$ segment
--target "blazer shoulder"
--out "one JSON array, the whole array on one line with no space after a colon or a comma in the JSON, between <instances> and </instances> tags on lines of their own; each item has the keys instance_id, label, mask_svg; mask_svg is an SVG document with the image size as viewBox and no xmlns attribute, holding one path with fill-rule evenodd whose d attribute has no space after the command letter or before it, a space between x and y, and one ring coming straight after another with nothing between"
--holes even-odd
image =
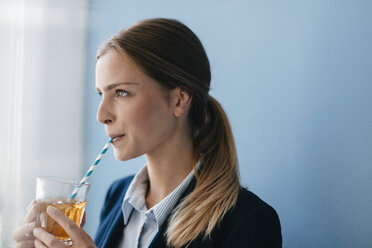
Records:
<instances>
[{"instance_id":1,"label":"blazer shoulder","mask_svg":"<svg viewBox=\"0 0 372 248\"><path fill-rule=\"evenodd\" d=\"M230 212L230 216L234 219L238 219L244 216L261 214L263 213L274 220L279 223L279 218L277 213L273 207L268 204L259 197L254 193L250 191L245 188L241 187L239 191L238 197L235 205Z\"/></svg>"},{"instance_id":2,"label":"blazer shoulder","mask_svg":"<svg viewBox=\"0 0 372 248\"><path fill-rule=\"evenodd\" d=\"M219 247L223 248L232 247L260 247L264 248L268 247L273 248L278 248L282 247L282 243L281 230L279 218L275 210L268 204L252 192L242 187L239 190L238 198L233 208L228 211L223 217L213 231L209 239L205 238L201 235L194 241L191 243L190 247Z\"/></svg>"},{"instance_id":3,"label":"blazer shoulder","mask_svg":"<svg viewBox=\"0 0 372 248\"><path fill-rule=\"evenodd\" d=\"M230 211L225 218L226 228L225 233L229 233L225 239L226 243L224 244L234 244L233 247L242 247L239 245L249 244L255 247L281 247L282 241L280 220L278 215L274 208L272 207L252 192L246 189L241 187L239 193L237 201L234 207Z\"/></svg>"},{"instance_id":4,"label":"blazer shoulder","mask_svg":"<svg viewBox=\"0 0 372 248\"><path fill-rule=\"evenodd\" d=\"M247 189L243 187L240 187L240 188L237 201L235 207L242 210L250 210L259 207L270 207L269 205L254 193Z\"/></svg>"}]
</instances>

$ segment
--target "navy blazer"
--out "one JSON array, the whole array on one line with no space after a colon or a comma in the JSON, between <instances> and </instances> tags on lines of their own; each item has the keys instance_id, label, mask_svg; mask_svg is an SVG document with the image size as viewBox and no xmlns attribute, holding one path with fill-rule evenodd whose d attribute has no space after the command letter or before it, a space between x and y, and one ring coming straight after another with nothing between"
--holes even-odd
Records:
<instances>
[{"instance_id":1,"label":"navy blazer","mask_svg":"<svg viewBox=\"0 0 372 248\"><path fill-rule=\"evenodd\" d=\"M201 235L188 246L191 248L203 247L208 248L224 247L226 248L237 247L282 247L282 241L280 221L275 210L250 191L241 187L235 207L230 210L212 232L210 238L204 239ZM116 181L111 185L107 193L103 208L101 213L100 222L95 239L96 245L100 248L117 248L123 235L124 225L122 209L122 202L126 192L134 176L130 176ZM150 246L152 248L156 248L167 247L165 234L170 215L169 215L160 228L158 233L155 237ZM194 189L195 185L195 178L194 178L181 197L177 204Z\"/></svg>"}]
</instances>

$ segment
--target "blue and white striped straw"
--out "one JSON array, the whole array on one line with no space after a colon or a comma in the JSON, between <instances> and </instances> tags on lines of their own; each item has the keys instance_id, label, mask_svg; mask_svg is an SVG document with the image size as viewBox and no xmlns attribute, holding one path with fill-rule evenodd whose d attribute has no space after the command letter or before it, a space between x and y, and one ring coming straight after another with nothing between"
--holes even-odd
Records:
<instances>
[{"instance_id":1,"label":"blue and white striped straw","mask_svg":"<svg viewBox=\"0 0 372 248\"><path fill-rule=\"evenodd\" d=\"M78 192L79 188L83 186L87 181L89 177L93 172L95 168L96 168L104 154L105 154L111 144L113 140L114 139L110 139L108 143L103 147L103 149L87 172L84 178L80 181L80 185L76 187L70 197L70 200L75 198Z\"/></svg>"}]
</instances>

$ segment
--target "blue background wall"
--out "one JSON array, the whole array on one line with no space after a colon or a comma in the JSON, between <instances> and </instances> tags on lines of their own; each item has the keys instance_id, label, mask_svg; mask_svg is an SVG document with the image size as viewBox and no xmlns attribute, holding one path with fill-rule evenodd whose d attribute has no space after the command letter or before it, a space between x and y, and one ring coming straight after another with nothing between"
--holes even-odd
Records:
<instances>
[{"instance_id":1,"label":"blue background wall","mask_svg":"<svg viewBox=\"0 0 372 248\"><path fill-rule=\"evenodd\" d=\"M270 204L278 211L281 220L284 247L372 247L372 69L372 1L346 1L317 0L307 1L190 1L102 1L95 0L90 3L89 29L87 35L86 103L85 146L84 160L87 169L107 140L103 127L95 121L95 115L99 100L94 88L95 53L99 45L113 33L142 19L152 17L166 17L177 18L189 26L202 40L210 59L213 77L211 94L221 102L229 116L237 143L242 184L247 186ZM93 236L98 224L98 216L107 188L114 179L136 172L145 162L143 158L125 162L117 162L109 151L91 178L92 186L88 202L86 231Z\"/></svg>"}]
</instances>

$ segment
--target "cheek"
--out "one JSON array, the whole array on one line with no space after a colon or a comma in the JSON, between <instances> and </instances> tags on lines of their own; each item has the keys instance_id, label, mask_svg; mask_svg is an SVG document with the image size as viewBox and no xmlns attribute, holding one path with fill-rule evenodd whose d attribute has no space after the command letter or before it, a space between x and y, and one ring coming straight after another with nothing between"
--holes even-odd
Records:
<instances>
[{"instance_id":1,"label":"cheek","mask_svg":"<svg viewBox=\"0 0 372 248\"><path fill-rule=\"evenodd\" d=\"M142 135L146 138L165 135L165 133L169 128L171 124L171 119L172 115L166 104L159 99L158 101L154 100L138 105L138 106L131 117L130 121L134 126L132 127L142 132Z\"/></svg>"}]
</instances>

